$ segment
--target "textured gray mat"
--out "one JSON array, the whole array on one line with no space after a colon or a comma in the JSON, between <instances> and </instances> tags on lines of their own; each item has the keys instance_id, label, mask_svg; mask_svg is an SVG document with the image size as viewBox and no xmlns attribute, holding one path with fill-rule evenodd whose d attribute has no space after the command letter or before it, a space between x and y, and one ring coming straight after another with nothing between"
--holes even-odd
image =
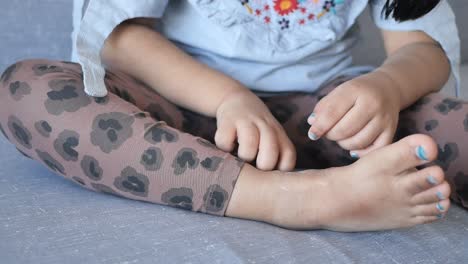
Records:
<instances>
[{"instance_id":1,"label":"textured gray mat","mask_svg":"<svg viewBox=\"0 0 468 264\"><path fill-rule=\"evenodd\" d=\"M29 160L17 152L14 147L1 136L0 143L0 263L194 263L426 263L465 263L468 259L468 212L457 207L453 207L445 220L437 223L404 230L384 232L347 234L324 231L299 232L286 230L262 223L203 215L143 202L135 201L89 191L48 171L37 162Z\"/></svg>"}]
</instances>

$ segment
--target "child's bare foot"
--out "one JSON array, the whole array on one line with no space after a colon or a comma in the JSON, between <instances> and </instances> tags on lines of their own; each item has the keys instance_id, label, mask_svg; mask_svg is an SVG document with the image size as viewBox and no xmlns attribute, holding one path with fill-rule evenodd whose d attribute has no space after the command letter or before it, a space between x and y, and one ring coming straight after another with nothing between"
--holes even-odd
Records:
<instances>
[{"instance_id":1,"label":"child's bare foot","mask_svg":"<svg viewBox=\"0 0 468 264\"><path fill-rule=\"evenodd\" d=\"M374 152L349 166L324 170L311 170L294 173L270 172L261 172L251 167L246 167L240 177L233 194L226 214L230 216L258 220L293 229L314 229L318 228L341 231L363 231L380 230L407 227L434 221L443 216L450 206L449 196L450 188L444 177L443 171L435 166L416 171L415 167L433 160L437 155L437 147L432 139L423 135L413 135Z\"/></svg>"}]
</instances>

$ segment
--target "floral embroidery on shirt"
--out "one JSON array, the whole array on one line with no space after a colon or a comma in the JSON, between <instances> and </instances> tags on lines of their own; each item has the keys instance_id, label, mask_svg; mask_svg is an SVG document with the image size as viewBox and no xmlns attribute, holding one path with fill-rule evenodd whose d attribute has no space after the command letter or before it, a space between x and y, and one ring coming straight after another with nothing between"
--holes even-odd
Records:
<instances>
[{"instance_id":1,"label":"floral embroidery on shirt","mask_svg":"<svg viewBox=\"0 0 468 264\"><path fill-rule=\"evenodd\" d=\"M253 12L252 9L249 4L249 0L239 0L243 6L245 6L250 14L254 13Z\"/></svg>"},{"instance_id":2,"label":"floral embroidery on shirt","mask_svg":"<svg viewBox=\"0 0 468 264\"><path fill-rule=\"evenodd\" d=\"M278 22L280 25L282 30L290 27L289 26L290 21L284 18L281 18L283 19Z\"/></svg>"},{"instance_id":3,"label":"floral embroidery on shirt","mask_svg":"<svg viewBox=\"0 0 468 264\"><path fill-rule=\"evenodd\" d=\"M264 23L273 25L272 22L276 23L282 31L288 29L294 26L303 26L309 23L318 21L325 15L330 13L337 16L336 6L343 4L345 0L239 0L240 3L246 8L247 12L255 17Z\"/></svg>"},{"instance_id":4,"label":"floral embroidery on shirt","mask_svg":"<svg viewBox=\"0 0 468 264\"><path fill-rule=\"evenodd\" d=\"M274 3L274 8L276 12L282 16L288 15L288 14L293 12L298 8L298 4L297 0L275 0Z\"/></svg>"}]
</instances>

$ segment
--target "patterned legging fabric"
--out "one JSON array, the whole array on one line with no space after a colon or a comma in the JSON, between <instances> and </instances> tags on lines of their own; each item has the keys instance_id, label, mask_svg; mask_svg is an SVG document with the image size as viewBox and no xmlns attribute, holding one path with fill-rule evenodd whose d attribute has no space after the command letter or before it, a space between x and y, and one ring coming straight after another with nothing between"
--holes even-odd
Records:
<instances>
[{"instance_id":1,"label":"patterned legging fabric","mask_svg":"<svg viewBox=\"0 0 468 264\"><path fill-rule=\"evenodd\" d=\"M146 85L121 72L108 71L105 80L110 95L100 98L93 98L86 95L83 89L81 66L73 63L44 60L26 60L12 65L2 74L0 82L0 130L9 141L15 145L20 153L42 163L56 173L88 189L124 197L222 216L225 212L239 173L244 163L232 153L222 152L212 143L216 129L216 120L184 109L168 101ZM423 133L432 136L439 145L439 155L435 163L443 168L453 190L451 198L468 209L468 103L435 93L423 98L409 108L401 112L399 124L395 140L413 133ZM296 147L298 156L297 167L318 169L351 164L354 160L335 143L324 139L313 142L307 138L308 125L306 121L315 104L331 90L351 77L340 77L315 94L298 93L270 96L261 98L281 124Z\"/></svg>"}]
</instances>

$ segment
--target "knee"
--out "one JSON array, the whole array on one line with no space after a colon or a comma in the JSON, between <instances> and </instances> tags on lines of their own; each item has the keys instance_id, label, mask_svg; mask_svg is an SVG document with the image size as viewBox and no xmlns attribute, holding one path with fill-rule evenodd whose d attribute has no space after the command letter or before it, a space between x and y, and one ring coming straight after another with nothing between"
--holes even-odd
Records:
<instances>
[{"instance_id":1,"label":"knee","mask_svg":"<svg viewBox=\"0 0 468 264\"><path fill-rule=\"evenodd\" d=\"M28 83L24 81L26 75L30 75L24 70L24 66L32 64L34 62L31 60L27 60L23 61L19 61L7 67L2 73L0 77L0 110L4 115L7 112L15 111L11 108L15 105L10 103L20 101L20 99L31 92L31 88Z\"/></svg>"},{"instance_id":2,"label":"knee","mask_svg":"<svg viewBox=\"0 0 468 264\"><path fill-rule=\"evenodd\" d=\"M80 65L75 63L69 62L58 61L43 59L29 59L25 60L22 60L15 63L6 68L1 75L0 80L0 85L9 87L8 86L17 81L31 81L50 77L50 75L55 75L59 74L66 77L71 78L81 78L82 74Z\"/></svg>"},{"instance_id":3,"label":"knee","mask_svg":"<svg viewBox=\"0 0 468 264\"><path fill-rule=\"evenodd\" d=\"M84 93L81 70L80 66L77 64L46 60L24 60L16 63L8 67L1 76L0 83L0 121L3 125L3 128L7 127L8 120L14 117L32 120L39 120L45 116L56 117L68 112L74 112L81 108L91 104L91 99Z\"/></svg>"},{"instance_id":4,"label":"knee","mask_svg":"<svg viewBox=\"0 0 468 264\"><path fill-rule=\"evenodd\" d=\"M6 68L1 75L0 80L0 109L3 111L12 111L11 107L21 106L22 107L27 106L36 97L44 94L44 91L50 90L53 82L63 81L67 80L76 83L78 87L82 78L81 68L78 64L42 59L32 59L19 61Z\"/></svg>"},{"instance_id":5,"label":"knee","mask_svg":"<svg viewBox=\"0 0 468 264\"><path fill-rule=\"evenodd\" d=\"M9 86L13 82L20 80L33 80L43 78L47 78L49 75L58 73L63 74L69 74L81 76L81 70L78 64L67 62L56 61L44 59L29 59L16 62L5 69L0 78L0 84L4 86Z\"/></svg>"},{"instance_id":6,"label":"knee","mask_svg":"<svg viewBox=\"0 0 468 264\"><path fill-rule=\"evenodd\" d=\"M1 76L0 83L0 133L5 134L5 138L14 139L26 148L30 147L29 141L34 129L39 130L43 129L48 130L50 127L47 122L59 122L62 120L69 120L69 117L64 117L65 114L72 113L91 104L93 100L85 94L83 87L81 69L78 64L46 60L24 60L16 63L8 67Z\"/></svg>"}]
</instances>

